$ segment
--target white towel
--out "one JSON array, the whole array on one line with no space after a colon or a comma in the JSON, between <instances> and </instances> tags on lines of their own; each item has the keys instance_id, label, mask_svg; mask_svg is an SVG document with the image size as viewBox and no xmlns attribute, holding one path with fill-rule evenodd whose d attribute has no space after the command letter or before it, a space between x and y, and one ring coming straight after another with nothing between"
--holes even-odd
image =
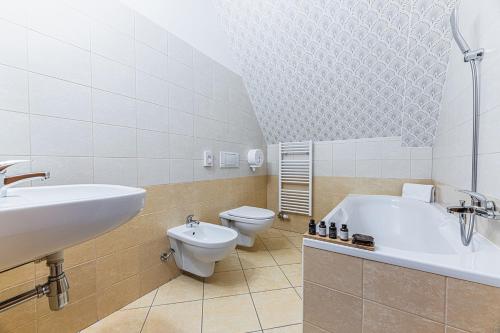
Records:
<instances>
[{"instance_id":1,"label":"white towel","mask_svg":"<svg viewBox=\"0 0 500 333\"><path fill-rule=\"evenodd\" d=\"M433 201L434 185L424 185L420 184L404 183L402 191L402 197L407 198L418 200L429 203Z\"/></svg>"}]
</instances>

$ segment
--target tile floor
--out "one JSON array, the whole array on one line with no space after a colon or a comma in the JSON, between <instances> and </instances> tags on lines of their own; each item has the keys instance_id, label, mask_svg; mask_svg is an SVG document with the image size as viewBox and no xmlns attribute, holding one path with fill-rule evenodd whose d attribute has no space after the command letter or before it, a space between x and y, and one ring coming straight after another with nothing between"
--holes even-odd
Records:
<instances>
[{"instance_id":1,"label":"tile floor","mask_svg":"<svg viewBox=\"0 0 500 333\"><path fill-rule=\"evenodd\" d=\"M226 259L216 264L214 275L208 278L200 279L184 274L137 300L86 329L81 333L171 333L191 333L195 332L212 333L240 333L250 332L273 333L302 333L302 287L301 250L302 238L300 234L275 229L271 229L259 236L253 248L238 248Z\"/></svg>"}]
</instances>

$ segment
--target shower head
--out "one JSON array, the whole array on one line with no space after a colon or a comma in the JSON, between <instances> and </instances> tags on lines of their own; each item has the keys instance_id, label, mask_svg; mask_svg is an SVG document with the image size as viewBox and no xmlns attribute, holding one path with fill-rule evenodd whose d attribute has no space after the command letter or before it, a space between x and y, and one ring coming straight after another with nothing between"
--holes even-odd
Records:
<instances>
[{"instance_id":1,"label":"shower head","mask_svg":"<svg viewBox=\"0 0 500 333\"><path fill-rule=\"evenodd\" d=\"M451 29L454 38L456 42L462 53L466 54L470 49L469 45L467 43L460 32L459 25L459 13L458 9L459 5L459 2L457 2L457 6L453 9L450 17Z\"/></svg>"}]
</instances>

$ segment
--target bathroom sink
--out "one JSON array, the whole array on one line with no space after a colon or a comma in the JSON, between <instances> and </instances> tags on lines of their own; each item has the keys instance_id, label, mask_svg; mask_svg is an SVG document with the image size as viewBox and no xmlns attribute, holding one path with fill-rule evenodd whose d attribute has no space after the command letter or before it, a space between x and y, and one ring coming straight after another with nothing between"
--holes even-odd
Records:
<instances>
[{"instance_id":1,"label":"bathroom sink","mask_svg":"<svg viewBox=\"0 0 500 333\"><path fill-rule=\"evenodd\" d=\"M111 185L85 185L48 186L44 187L16 188L9 189L6 197L0 197L0 272L13 267L23 264L85 241L111 230L128 221L138 213L144 207L145 189Z\"/></svg>"}]
</instances>

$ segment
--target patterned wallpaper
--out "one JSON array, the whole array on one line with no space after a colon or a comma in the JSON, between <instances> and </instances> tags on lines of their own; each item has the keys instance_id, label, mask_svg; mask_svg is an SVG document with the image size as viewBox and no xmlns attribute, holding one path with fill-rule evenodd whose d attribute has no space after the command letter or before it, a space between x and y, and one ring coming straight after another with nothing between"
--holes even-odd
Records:
<instances>
[{"instance_id":1,"label":"patterned wallpaper","mask_svg":"<svg viewBox=\"0 0 500 333\"><path fill-rule=\"evenodd\" d=\"M428 146L432 144L436 131L443 85L445 80L450 42L448 19L453 0L237 0L215 0L221 21L230 38L241 67L243 76L267 143L311 139L316 141L375 137L402 136L404 146Z\"/></svg>"}]
</instances>

